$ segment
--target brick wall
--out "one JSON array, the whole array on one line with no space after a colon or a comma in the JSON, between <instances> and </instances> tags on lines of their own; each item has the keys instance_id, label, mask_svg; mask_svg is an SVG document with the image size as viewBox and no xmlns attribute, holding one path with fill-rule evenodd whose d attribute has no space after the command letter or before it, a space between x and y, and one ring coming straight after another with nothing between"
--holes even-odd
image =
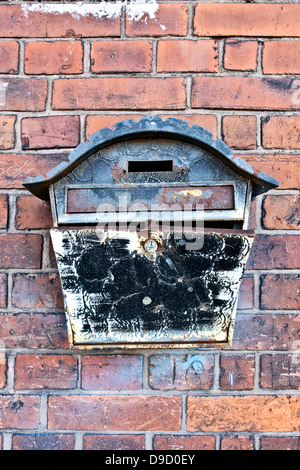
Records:
<instances>
[{"instance_id":1,"label":"brick wall","mask_svg":"<svg viewBox=\"0 0 300 470\"><path fill-rule=\"evenodd\" d=\"M0 367L0 437L1 449L300 449L300 402L299 231L300 67L300 5L295 2L233 2L161 1L149 8L149 15L141 16L141 10L118 2L104 13L94 1L74 10L73 1L66 5L35 3L31 7L25 2L0 2ZM49 237L51 217L48 205L32 196L21 186L22 177L44 174L67 157L70 150L97 130L129 117L138 118L142 115L176 116L206 128L233 148L236 155L280 180L280 188L258 198L252 206L251 227L255 227L257 235L241 288L237 320L232 347L223 351L209 350L131 350L127 352L74 351L69 348L59 280Z\"/></svg>"}]
</instances>

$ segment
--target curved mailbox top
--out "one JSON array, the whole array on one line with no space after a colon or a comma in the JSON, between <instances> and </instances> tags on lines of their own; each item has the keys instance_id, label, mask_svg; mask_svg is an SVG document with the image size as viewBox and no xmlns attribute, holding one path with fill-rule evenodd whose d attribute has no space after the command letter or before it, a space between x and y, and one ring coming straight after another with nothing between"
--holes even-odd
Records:
<instances>
[{"instance_id":1,"label":"curved mailbox top","mask_svg":"<svg viewBox=\"0 0 300 470\"><path fill-rule=\"evenodd\" d=\"M92 155L101 150L114 144L135 139L162 138L167 139L171 139L192 144L205 150L219 159L227 166L239 175L244 178L252 181L252 197L256 196L278 186L280 182L263 172L257 170L239 157L233 158L233 152L222 140L218 139L214 140L212 134L203 128L197 125L190 127L186 121L175 118L167 118L164 122L159 116L154 117L143 117L137 122L133 119L124 120L115 124L113 129L105 128L98 131L91 136L88 142L80 143L70 154L67 162L63 162L48 173L46 179L44 176L30 177L23 180L23 185L32 193L38 197L45 200L49 200L49 186L57 182L66 176Z\"/></svg>"}]
</instances>

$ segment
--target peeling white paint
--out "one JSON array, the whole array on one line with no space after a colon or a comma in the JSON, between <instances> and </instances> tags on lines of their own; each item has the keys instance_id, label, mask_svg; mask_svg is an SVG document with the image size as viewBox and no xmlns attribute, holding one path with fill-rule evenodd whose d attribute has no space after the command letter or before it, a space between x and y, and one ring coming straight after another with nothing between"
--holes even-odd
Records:
<instances>
[{"instance_id":1,"label":"peeling white paint","mask_svg":"<svg viewBox=\"0 0 300 470\"><path fill-rule=\"evenodd\" d=\"M6 102L6 93L8 85L8 82L0 82L0 106L5 106Z\"/></svg>"}]
</instances>

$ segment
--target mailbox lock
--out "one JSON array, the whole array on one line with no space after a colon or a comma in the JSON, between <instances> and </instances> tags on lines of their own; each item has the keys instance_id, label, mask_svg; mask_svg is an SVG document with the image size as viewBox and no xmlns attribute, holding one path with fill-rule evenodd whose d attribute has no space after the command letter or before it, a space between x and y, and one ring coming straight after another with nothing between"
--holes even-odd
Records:
<instances>
[{"instance_id":1,"label":"mailbox lock","mask_svg":"<svg viewBox=\"0 0 300 470\"><path fill-rule=\"evenodd\" d=\"M145 251L149 252L147 253L152 253L156 252L158 248L158 244L155 240L151 239L150 239L145 242L144 247Z\"/></svg>"}]
</instances>

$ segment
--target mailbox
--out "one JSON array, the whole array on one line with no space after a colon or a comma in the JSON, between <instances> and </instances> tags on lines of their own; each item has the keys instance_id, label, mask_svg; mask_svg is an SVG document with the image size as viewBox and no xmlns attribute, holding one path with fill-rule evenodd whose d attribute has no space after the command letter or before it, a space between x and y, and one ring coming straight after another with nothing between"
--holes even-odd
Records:
<instances>
[{"instance_id":1,"label":"mailbox","mask_svg":"<svg viewBox=\"0 0 300 470\"><path fill-rule=\"evenodd\" d=\"M184 120L141 117L138 123L132 119L117 123L113 129L104 128L92 135L88 143L82 143L69 155L69 159L48 173L47 177L26 178L23 185L39 198L50 201L53 217L51 236L59 270L69 328L70 343L77 348L198 347L223 347L231 344L239 288L253 240L254 234L247 229L250 202L255 196L278 186L278 182L270 176L256 170L240 158L234 158L231 149L220 139L213 140L211 133L196 125L191 127Z\"/></svg>"}]
</instances>

